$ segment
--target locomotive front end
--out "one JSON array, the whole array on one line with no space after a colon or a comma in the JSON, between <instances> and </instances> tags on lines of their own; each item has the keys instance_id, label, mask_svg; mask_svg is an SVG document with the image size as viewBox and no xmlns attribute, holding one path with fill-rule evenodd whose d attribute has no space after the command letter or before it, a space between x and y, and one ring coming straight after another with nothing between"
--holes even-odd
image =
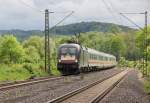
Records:
<instances>
[{"instance_id":1,"label":"locomotive front end","mask_svg":"<svg viewBox=\"0 0 150 103\"><path fill-rule=\"evenodd\" d=\"M60 72L64 75L70 74L74 74L79 72L78 65L78 61L79 49L79 45L75 44L62 44L58 49L58 56L57 67Z\"/></svg>"}]
</instances>

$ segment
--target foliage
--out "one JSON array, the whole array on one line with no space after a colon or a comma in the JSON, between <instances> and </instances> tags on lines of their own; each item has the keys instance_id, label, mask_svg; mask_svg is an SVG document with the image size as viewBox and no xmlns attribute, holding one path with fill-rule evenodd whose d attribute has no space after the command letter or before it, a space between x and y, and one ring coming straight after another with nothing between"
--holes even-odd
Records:
<instances>
[{"instance_id":1,"label":"foliage","mask_svg":"<svg viewBox=\"0 0 150 103\"><path fill-rule=\"evenodd\" d=\"M146 93L150 93L150 81L145 81L144 84L144 90Z\"/></svg>"},{"instance_id":2,"label":"foliage","mask_svg":"<svg viewBox=\"0 0 150 103\"><path fill-rule=\"evenodd\" d=\"M8 65L4 64L0 64L1 65L0 68L0 81L8 81L23 80L28 79L30 77L30 73L25 69L22 68L22 65L18 64L12 64Z\"/></svg>"},{"instance_id":3,"label":"foliage","mask_svg":"<svg viewBox=\"0 0 150 103\"><path fill-rule=\"evenodd\" d=\"M82 33L79 39L80 43L85 46L91 48L99 50L97 51L101 51L103 52L112 54L116 56L118 61L120 57L123 56L124 56L126 49L126 45L122 37L123 36L118 35L110 34L105 35L98 32L90 32L88 33Z\"/></svg>"},{"instance_id":4,"label":"foliage","mask_svg":"<svg viewBox=\"0 0 150 103\"><path fill-rule=\"evenodd\" d=\"M118 61L121 56L124 56L125 52L126 45L125 44L121 36L115 35L114 37L113 35L110 41L110 46L112 55L113 53L117 58Z\"/></svg>"},{"instance_id":5,"label":"foliage","mask_svg":"<svg viewBox=\"0 0 150 103\"><path fill-rule=\"evenodd\" d=\"M150 61L150 45L146 48L147 50L148 61L149 59Z\"/></svg>"},{"instance_id":6,"label":"foliage","mask_svg":"<svg viewBox=\"0 0 150 103\"><path fill-rule=\"evenodd\" d=\"M141 56L146 54L146 53L142 51L146 51L146 49L148 49L150 45L150 27L148 27L148 35L146 36L144 31L143 30L139 30L137 33L136 38L136 44L140 51ZM145 45L145 43L143 42L147 41L147 45ZM144 27L144 29L145 29L145 28Z\"/></svg>"},{"instance_id":7,"label":"foliage","mask_svg":"<svg viewBox=\"0 0 150 103\"><path fill-rule=\"evenodd\" d=\"M8 65L4 64L0 64L1 65L0 68L0 81L13 81L22 80L29 79L35 77L45 76L49 75L38 67L40 67L39 64L30 64L30 66L24 66L29 64L12 64ZM30 67L31 65L31 69Z\"/></svg>"},{"instance_id":8,"label":"foliage","mask_svg":"<svg viewBox=\"0 0 150 103\"><path fill-rule=\"evenodd\" d=\"M25 56L24 50L22 46L16 39L14 36L4 35L6 36L2 37L2 39L0 49L0 59L1 57L0 62L11 63L16 63L23 62L24 54Z\"/></svg>"},{"instance_id":9,"label":"foliage","mask_svg":"<svg viewBox=\"0 0 150 103\"><path fill-rule=\"evenodd\" d=\"M49 75L47 73L42 70L44 69L40 67L43 67L39 64L28 63L24 63L23 66L23 68L27 70L31 75L31 77L39 77Z\"/></svg>"},{"instance_id":10,"label":"foliage","mask_svg":"<svg viewBox=\"0 0 150 103\"><path fill-rule=\"evenodd\" d=\"M26 54L25 58L25 62L30 63L38 63L40 60L41 59L37 49L36 48L32 46L28 46L28 48L25 48L25 52Z\"/></svg>"},{"instance_id":11,"label":"foliage","mask_svg":"<svg viewBox=\"0 0 150 103\"><path fill-rule=\"evenodd\" d=\"M118 62L118 65L122 67L126 67L127 66L127 62L124 57L121 57Z\"/></svg>"},{"instance_id":12,"label":"foliage","mask_svg":"<svg viewBox=\"0 0 150 103\"><path fill-rule=\"evenodd\" d=\"M26 48L31 49L31 46L33 50L33 48L37 50L37 52L40 56L41 58L44 57L44 42L43 38L42 38L38 36L31 36L31 37L23 42L23 47Z\"/></svg>"},{"instance_id":13,"label":"foliage","mask_svg":"<svg viewBox=\"0 0 150 103\"><path fill-rule=\"evenodd\" d=\"M143 49L147 49L142 46L142 40L143 31L139 31L135 33L131 32L126 33L122 32L120 28L112 25L110 26L109 24L109 29L105 30L107 29L104 27L98 26L103 24L95 23L87 23L86 27L81 27L85 33L80 33L78 40L77 39L77 37L73 36L51 36L50 41L50 46L51 50L50 54L51 60L51 73L54 75L59 75L59 73L57 70L56 64L57 62L56 58L57 54L57 49L59 45L66 42L71 39L79 42L82 45L86 47L95 49L99 51L115 55L117 58L119 65L124 67L126 66L130 67L134 67L137 65L139 68L141 65L140 63L136 63L142 56L142 51ZM32 36L20 43L14 36L10 35L8 35L0 37L0 64L1 62L0 71L0 80L19 80L37 77L42 76L46 76L48 75L47 71L44 70L44 38L39 36ZM77 27L71 26L75 28L70 29L71 32L75 32L74 29L78 29L77 32L81 30ZM102 27L105 32L100 32L96 30L101 29L102 29ZM86 32L88 25L89 27L90 32ZM147 48L148 51L150 50L150 45L148 45ZM5 76L8 71L9 78ZM148 52L148 54L149 59L150 57L150 52ZM66 32L65 30L64 28L64 32ZM135 60L136 62L132 61Z\"/></svg>"}]
</instances>

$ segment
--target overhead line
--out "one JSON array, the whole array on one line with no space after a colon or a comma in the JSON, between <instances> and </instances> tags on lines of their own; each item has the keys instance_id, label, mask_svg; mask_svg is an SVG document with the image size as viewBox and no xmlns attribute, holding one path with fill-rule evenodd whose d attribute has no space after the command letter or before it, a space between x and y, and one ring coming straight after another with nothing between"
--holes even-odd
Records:
<instances>
[{"instance_id":1,"label":"overhead line","mask_svg":"<svg viewBox=\"0 0 150 103\"><path fill-rule=\"evenodd\" d=\"M120 13L120 15L127 19L129 21L137 27L142 30L144 29L138 25L133 21L126 16L122 13Z\"/></svg>"},{"instance_id":2,"label":"overhead line","mask_svg":"<svg viewBox=\"0 0 150 103\"><path fill-rule=\"evenodd\" d=\"M69 17L75 12L73 10L71 13L66 16L61 20L53 26L52 26L50 30L52 29L61 23Z\"/></svg>"},{"instance_id":3,"label":"overhead line","mask_svg":"<svg viewBox=\"0 0 150 103\"><path fill-rule=\"evenodd\" d=\"M124 13L126 12L120 14L146 14L142 12L143 13Z\"/></svg>"},{"instance_id":4,"label":"overhead line","mask_svg":"<svg viewBox=\"0 0 150 103\"><path fill-rule=\"evenodd\" d=\"M27 7L33 9L35 11L40 13L44 11L38 10L40 9L35 8L21 0L18 0L18 1Z\"/></svg>"},{"instance_id":5,"label":"overhead line","mask_svg":"<svg viewBox=\"0 0 150 103\"><path fill-rule=\"evenodd\" d=\"M114 10L116 9L112 10L113 8L113 6L111 10L111 7L109 7L108 3L104 0L102 0L102 1L107 9L108 11L108 13L109 11L112 16L112 18L113 16L116 22L118 21L118 20L114 14L112 13L117 10ZM111 2L110 5L112 6Z\"/></svg>"}]
</instances>

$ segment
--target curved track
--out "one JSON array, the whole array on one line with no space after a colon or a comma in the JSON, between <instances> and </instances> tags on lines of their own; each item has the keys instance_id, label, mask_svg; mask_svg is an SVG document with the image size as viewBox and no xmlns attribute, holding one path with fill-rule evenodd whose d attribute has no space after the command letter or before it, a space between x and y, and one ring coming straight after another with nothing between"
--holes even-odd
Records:
<instances>
[{"instance_id":1,"label":"curved track","mask_svg":"<svg viewBox=\"0 0 150 103\"><path fill-rule=\"evenodd\" d=\"M108 77L101 80L99 80L93 83L78 89L73 91L74 92L70 92L62 96L52 100L51 100L46 103L97 103L99 101L110 91L119 83L128 72L126 69L125 71L117 73L113 75Z\"/></svg>"}]
</instances>

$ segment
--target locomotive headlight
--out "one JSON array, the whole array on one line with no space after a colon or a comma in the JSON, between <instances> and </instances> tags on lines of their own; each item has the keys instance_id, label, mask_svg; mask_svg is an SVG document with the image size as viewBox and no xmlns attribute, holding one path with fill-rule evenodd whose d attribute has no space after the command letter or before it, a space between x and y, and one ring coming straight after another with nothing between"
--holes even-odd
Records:
<instances>
[{"instance_id":1,"label":"locomotive headlight","mask_svg":"<svg viewBox=\"0 0 150 103\"><path fill-rule=\"evenodd\" d=\"M59 62L61 62L60 58L58 61Z\"/></svg>"},{"instance_id":2,"label":"locomotive headlight","mask_svg":"<svg viewBox=\"0 0 150 103\"><path fill-rule=\"evenodd\" d=\"M78 61L76 58L75 62L77 63Z\"/></svg>"}]
</instances>

